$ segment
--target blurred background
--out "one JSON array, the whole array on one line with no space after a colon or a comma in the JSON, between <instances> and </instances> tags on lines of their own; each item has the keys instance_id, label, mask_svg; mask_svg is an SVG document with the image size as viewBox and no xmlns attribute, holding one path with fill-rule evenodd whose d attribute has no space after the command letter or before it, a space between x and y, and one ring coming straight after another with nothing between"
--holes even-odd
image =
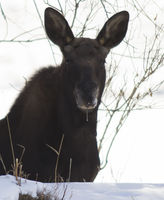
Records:
<instances>
[{"instance_id":1,"label":"blurred background","mask_svg":"<svg viewBox=\"0 0 164 200\"><path fill-rule=\"evenodd\" d=\"M109 1L105 0L16 0L0 0L0 119L7 115L8 111L28 79L38 70L49 65L60 65L62 58L61 52L57 46L48 41L44 31L44 11L46 7L50 6L59 10L66 18L73 31L75 36L95 38L98 32L102 27L108 18L119 11L126 10L130 13L130 20L127 34L123 42L118 46L111 50L106 60L107 81L101 105L99 110L97 131L102 170L99 173L95 181L98 182L113 182L164 183L164 132L163 128L164 104L164 6L164 0L113 0Z\"/></svg>"}]
</instances>

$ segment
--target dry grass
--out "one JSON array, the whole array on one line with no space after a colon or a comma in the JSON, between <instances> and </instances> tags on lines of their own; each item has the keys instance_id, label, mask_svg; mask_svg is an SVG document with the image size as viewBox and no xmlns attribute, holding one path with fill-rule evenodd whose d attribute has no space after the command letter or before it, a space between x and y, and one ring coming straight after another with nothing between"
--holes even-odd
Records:
<instances>
[{"instance_id":1,"label":"dry grass","mask_svg":"<svg viewBox=\"0 0 164 200\"><path fill-rule=\"evenodd\" d=\"M19 197L19 199L17 200L59 200L59 199L55 197L53 199L50 194L45 194L39 193L38 192L37 197L33 197L29 194L21 194L20 192Z\"/></svg>"},{"instance_id":2,"label":"dry grass","mask_svg":"<svg viewBox=\"0 0 164 200\"><path fill-rule=\"evenodd\" d=\"M7 117L8 135L9 133L11 151L13 160L12 166L12 170L9 171L12 172L13 176L15 176L16 180L18 185L21 186L21 179L24 178L28 179L28 175L25 174L22 169L23 168L22 159L25 152L25 147L21 145L17 145L21 148L22 148L22 152L20 157L19 159L15 157L15 154L12 139L12 135L10 127L10 123L8 117ZM24 194L20 193L19 195L19 199L17 200L65 200L65 198L67 191L67 185L63 185L65 186L59 192L59 188L58 185L50 192L44 190L40 192L37 192L37 193L36 197L33 197L30 193L28 194ZM47 143L47 146L57 154L57 160L55 168L55 174L54 181L57 182L63 182L63 179L57 174L58 168L58 164L64 138L64 134L62 137L58 151L54 148L50 146ZM6 173L6 174L10 173L6 171L5 163L4 163L1 154L0 157L0 162L1 162ZM70 159L70 172L71 172L71 168L72 162ZM59 193L61 197L59 199ZM71 199L71 196L68 198ZM70 173L69 178L71 174L71 173ZM62 193L62 197L61 195Z\"/></svg>"},{"instance_id":3,"label":"dry grass","mask_svg":"<svg viewBox=\"0 0 164 200\"><path fill-rule=\"evenodd\" d=\"M47 146L57 154L56 166L55 167L55 173L54 182L62 182L62 181L61 177L59 177L57 172L58 168L58 166L60 155L62 148L64 137L64 135L62 135L62 138L60 144L58 152L55 148L54 148L51 146L47 144Z\"/></svg>"},{"instance_id":4,"label":"dry grass","mask_svg":"<svg viewBox=\"0 0 164 200\"><path fill-rule=\"evenodd\" d=\"M63 190L59 190L58 184L57 187L53 188L55 189L50 192L48 192L44 189L43 191L37 192L37 193L36 197L34 197L30 194L24 194L20 193L19 195L19 199L17 200L65 200L66 195L67 191L67 185L63 185L65 186L61 189ZM70 199L71 199L72 195L71 195L67 198ZM61 197L59 197L59 193L60 195ZM62 192L62 196L61 195Z\"/></svg>"},{"instance_id":5,"label":"dry grass","mask_svg":"<svg viewBox=\"0 0 164 200\"><path fill-rule=\"evenodd\" d=\"M57 197L52 197L52 195L50 194L51 193L45 194L41 192L36 194L38 195L35 197L33 197L29 194L21 194L20 192L19 197L19 199L17 200L61 200Z\"/></svg>"},{"instance_id":6,"label":"dry grass","mask_svg":"<svg viewBox=\"0 0 164 200\"><path fill-rule=\"evenodd\" d=\"M21 152L20 158L16 158L13 144L12 137L12 133L10 125L10 122L8 116L7 117L7 125L8 131L10 142L11 153L12 155L13 163L11 164L12 168L9 172L6 171L5 162L4 164L3 159L0 153L0 162L1 162L4 169L6 173L6 174L11 173L12 173L13 177L14 175L16 179L18 185L21 186L21 178L29 179L28 178L29 174L27 174L22 170L23 166L22 159L24 155L25 151L25 147L21 145L18 144L18 145L22 150L22 154ZM63 182L63 178L59 175L57 171L58 171L58 166L60 155L62 148L64 137L64 135L63 134L60 143L59 149L57 150L53 147L47 144L47 145L51 150L57 154L57 159L54 171L55 171L54 182ZM70 163L72 163L71 160ZM71 168L71 164L70 167ZM69 170L71 171L71 169ZM70 178L69 179L70 181Z\"/></svg>"}]
</instances>

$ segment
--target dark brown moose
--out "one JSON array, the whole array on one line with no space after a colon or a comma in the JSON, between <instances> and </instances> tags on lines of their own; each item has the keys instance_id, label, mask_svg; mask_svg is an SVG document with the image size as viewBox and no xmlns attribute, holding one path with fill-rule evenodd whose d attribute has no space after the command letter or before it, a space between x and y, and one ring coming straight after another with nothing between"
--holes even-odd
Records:
<instances>
[{"instance_id":1,"label":"dark brown moose","mask_svg":"<svg viewBox=\"0 0 164 200\"><path fill-rule=\"evenodd\" d=\"M55 176L60 177L65 181L93 181L98 173L100 165L96 139L97 113L104 87L106 78L104 65L106 57L111 48L119 44L123 39L126 33L129 19L129 14L125 11L120 12L111 17L105 24L96 39L82 38L75 38L65 18L58 12L50 7L45 10L45 30L50 40L55 44L59 46L63 55L63 60L61 65L56 67L52 66L42 69L33 76L28 82L18 97L5 118L0 121L0 154L1 158L0 165L0 175L4 174L12 169L13 162L13 154L11 148L13 146L15 158L20 159L24 147L25 151L22 158L23 170L26 174L29 174L29 179L43 181L54 181Z\"/></svg>"}]
</instances>

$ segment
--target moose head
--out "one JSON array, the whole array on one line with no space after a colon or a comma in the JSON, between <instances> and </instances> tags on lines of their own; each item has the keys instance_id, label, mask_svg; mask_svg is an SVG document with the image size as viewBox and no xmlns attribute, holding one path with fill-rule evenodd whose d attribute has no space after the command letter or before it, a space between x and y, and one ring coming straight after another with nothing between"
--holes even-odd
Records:
<instances>
[{"instance_id":1,"label":"moose head","mask_svg":"<svg viewBox=\"0 0 164 200\"><path fill-rule=\"evenodd\" d=\"M104 65L106 57L111 48L112 48L119 44L123 39L126 33L128 24L129 16L128 12L124 11L120 12L116 14L107 21L102 29L99 33L96 39L82 38L75 38L73 33L68 23L62 15L57 11L51 8L47 8L45 12L45 26L46 32L51 41L55 44L59 46L64 56L63 61L64 67L67 72L68 85L70 85L74 102L80 110L84 112L88 112L92 111L97 108L100 103L102 93L104 88L105 80L105 67Z\"/></svg>"}]
</instances>

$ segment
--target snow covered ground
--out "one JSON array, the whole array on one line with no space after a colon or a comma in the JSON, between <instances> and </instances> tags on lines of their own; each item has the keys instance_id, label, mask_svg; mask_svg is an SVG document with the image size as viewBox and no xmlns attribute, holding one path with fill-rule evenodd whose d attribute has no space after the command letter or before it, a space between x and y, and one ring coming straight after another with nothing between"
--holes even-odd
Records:
<instances>
[{"instance_id":1,"label":"snow covered ground","mask_svg":"<svg viewBox=\"0 0 164 200\"><path fill-rule=\"evenodd\" d=\"M18 185L14 177L9 175L5 176L0 176L0 200L18 200L19 193L26 194L28 193L35 196L38 191L44 192L42 191L50 192L50 190L53 194L55 190L59 197L59 198L63 196L63 192L66 188L66 194L63 200L164 200L164 184L143 184L115 183L117 184L111 183L64 183L56 184L52 183L47 184L38 182L21 179L21 186Z\"/></svg>"}]
</instances>

